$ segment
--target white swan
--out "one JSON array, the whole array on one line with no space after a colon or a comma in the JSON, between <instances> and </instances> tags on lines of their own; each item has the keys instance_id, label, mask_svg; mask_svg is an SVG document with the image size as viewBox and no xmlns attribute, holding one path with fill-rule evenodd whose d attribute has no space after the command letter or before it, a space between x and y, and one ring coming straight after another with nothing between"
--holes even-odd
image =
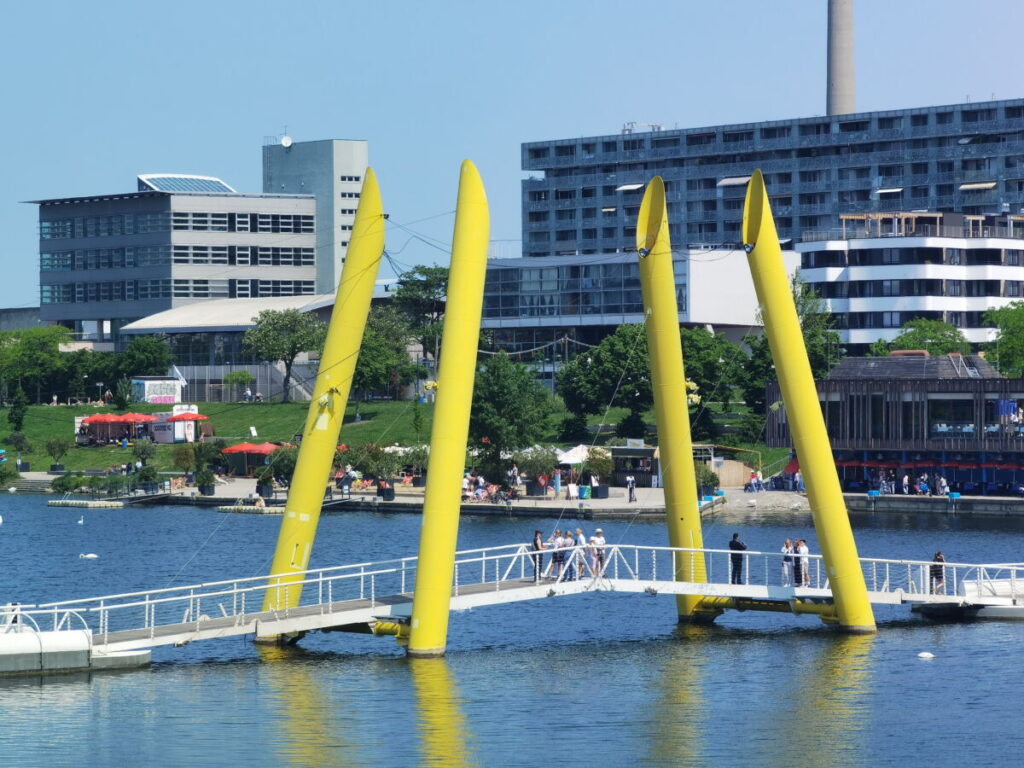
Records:
<instances>
[{"instance_id":1,"label":"white swan","mask_svg":"<svg viewBox=\"0 0 1024 768\"><path fill-rule=\"evenodd\" d=\"M13 486L12 486L7 489L9 493L15 493L17 492L17 488Z\"/></svg>"},{"instance_id":2,"label":"white swan","mask_svg":"<svg viewBox=\"0 0 1024 768\"><path fill-rule=\"evenodd\" d=\"M83 554L79 554L79 559L98 559L99 555L92 553L87 553Z\"/></svg>"},{"instance_id":3,"label":"white swan","mask_svg":"<svg viewBox=\"0 0 1024 768\"><path fill-rule=\"evenodd\" d=\"M82 525L84 524L84 516L79 516L81 517L77 520L77 524Z\"/></svg>"}]
</instances>

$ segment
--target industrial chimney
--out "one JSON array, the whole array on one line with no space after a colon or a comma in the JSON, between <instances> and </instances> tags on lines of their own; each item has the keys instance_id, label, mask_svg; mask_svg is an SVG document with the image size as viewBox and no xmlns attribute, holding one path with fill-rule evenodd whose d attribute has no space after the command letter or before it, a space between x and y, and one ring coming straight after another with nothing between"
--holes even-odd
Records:
<instances>
[{"instance_id":1,"label":"industrial chimney","mask_svg":"<svg viewBox=\"0 0 1024 768\"><path fill-rule=\"evenodd\" d=\"M827 69L827 90L826 111L828 115L848 114L855 112L855 82L853 40L853 0L828 0Z\"/></svg>"}]
</instances>

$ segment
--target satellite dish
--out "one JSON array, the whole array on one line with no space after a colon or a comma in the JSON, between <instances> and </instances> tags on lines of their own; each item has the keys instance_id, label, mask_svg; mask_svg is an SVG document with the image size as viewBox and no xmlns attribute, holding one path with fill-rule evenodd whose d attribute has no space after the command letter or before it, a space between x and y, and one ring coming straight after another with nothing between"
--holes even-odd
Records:
<instances>
[{"instance_id":1,"label":"satellite dish","mask_svg":"<svg viewBox=\"0 0 1024 768\"><path fill-rule=\"evenodd\" d=\"M281 138L280 143L284 148L288 148L292 146L293 142L292 137L286 135Z\"/></svg>"}]
</instances>

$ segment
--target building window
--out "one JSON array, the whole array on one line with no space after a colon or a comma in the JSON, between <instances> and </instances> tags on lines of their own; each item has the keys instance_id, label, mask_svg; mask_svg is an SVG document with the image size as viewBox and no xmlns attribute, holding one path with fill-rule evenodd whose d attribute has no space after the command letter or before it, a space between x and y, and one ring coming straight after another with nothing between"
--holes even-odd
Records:
<instances>
[{"instance_id":1,"label":"building window","mask_svg":"<svg viewBox=\"0 0 1024 768\"><path fill-rule=\"evenodd\" d=\"M341 182L360 182L363 178L360 176L343 175L339 177Z\"/></svg>"},{"instance_id":2,"label":"building window","mask_svg":"<svg viewBox=\"0 0 1024 768\"><path fill-rule=\"evenodd\" d=\"M343 208L345 209L340 209L340 213L343 215L353 215L356 213L356 209L351 209Z\"/></svg>"},{"instance_id":3,"label":"building window","mask_svg":"<svg viewBox=\"0 0 1024 768\"><path fill-rule=\"evenodd\" d=\"M576 189L557 189L555 192L555 200L570 200L576 198Z\"/></svg>"},{"instance_id":4,"label":"building window","mask_svg":"<svg viewBox=\"0 0 1024 768\"><path fill-rule=\"evenodd\" d=\"M528 158L534 160L547 158L549 155L549 147L535 147L528 150Z\"/></svg>"},{"instance_id":5,"label":"building window","mask_svg":"<svg viewBox=\"0 0 1024 768\"><path fill-rule=\"evenodd\" d=\"M947 111L945 112L938 112L935 116L937 125L947 125L953 123L953 111Z\"/></svg>"},{"instance_id":6,"label":"building window","mask_svg":"<svg viewBox=\"0 0 1024 768\"><path fill-rule=\"evenodd\" d=\"M1021 262L1021 250L1006 250L1006 265L1011 266L1019 266Z\"/></svg>"},{"instance_id":7,"label":"building window","mask_svg":"<svg viewBox=\"0 0 1024 768\"><path fill-rule=\"evenodd\" d=\"M882 312L882 327L900 327L900 312Z\"/></svg>"},{"instance_id":8,"label":"building window","mask_svg":"<svg viewBox=\"0 0 1024 768\"><path fill-rule=\"evenodd\" d=\"M341 198L350 199L356 199L360 198L360 193L356 192L341 192L340 195Z\"/></svg>"},{"instance_id":9,"label":"building window","mask_svg":"<svg viewBox=\"0 0 1024 768\"><path fill-rule=\"evenodd\" d=\"M958 280L950 280L946 281L947 295L950 296L962 296L962 281Z\"/></svg>"},{"instance_id":10,"label":"building window","mask_svg":"<svg viewBox=\"0 0 1024 768\"><path fill-rule=\"evenodd\" d=\"M1020 297L1020 281L1006 281L1005 286L1005 295L1008 297Z\"/></svg>"},{"instance_id":11,"label":"building window","mask_svg":"<svg viewBox=\"0 0 1024 768\"><path fill-rule=\"evenodd\" d=\"M922 127L928 125L928 114L916 114L911 116L911 127Z\"/></svg>"},{"instance_id":12,"label":"building window","mask_svg":"<svg viewBox=\"0 0 1024 768\"><path fill-rule=\"evenodd\" d=\"M945 250L946 263L952 265L957 265L961 264L963 251L960 249L949 248Z\"/></svg>"}]
</instances>

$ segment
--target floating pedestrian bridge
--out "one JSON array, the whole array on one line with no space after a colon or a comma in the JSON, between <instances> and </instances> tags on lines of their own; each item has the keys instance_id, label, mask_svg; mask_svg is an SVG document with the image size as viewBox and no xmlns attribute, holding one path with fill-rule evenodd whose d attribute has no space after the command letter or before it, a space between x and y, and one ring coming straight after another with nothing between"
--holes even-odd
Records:
<instances>
[{"instance_id":1,"label":"floating pedestrian bridge","mask_svg":"<svg viewBox=\"0 0 1024 768\"><path fill-rule=\"evenodd\" d=\"M311 631L377 632L386 625L399 636L411 613L418 559L410 557L304 571L301 575L302 599L297 606L271 611L261 610L266 591L285 588L269 577L261 576L96 597L5 609L3 631L44 633L84 629L91 637L91 655L100 658L167 645L181 646L196 641L241 636L298 638ZM594 592L648 595L700 595L713 607L828 615L834 601L821 555L807 555L808 586L783 586L783 554L743 551L739 584L731 583L733 551L714 549L691 549L620 544L605 546L603 568L581 547L542 551L540 574L535 573L538 554L523 544L457 551L450 601L451 611ZM941 564L941 578L934 562L861 557L860 563L872 604L908 605L925 614L1024 618L1024 564ZM689 580L679 565L698 563L703 559L708 581ZM550 553L565 552L565 564L558 573Z\"/></svg>"}]
</instances>

